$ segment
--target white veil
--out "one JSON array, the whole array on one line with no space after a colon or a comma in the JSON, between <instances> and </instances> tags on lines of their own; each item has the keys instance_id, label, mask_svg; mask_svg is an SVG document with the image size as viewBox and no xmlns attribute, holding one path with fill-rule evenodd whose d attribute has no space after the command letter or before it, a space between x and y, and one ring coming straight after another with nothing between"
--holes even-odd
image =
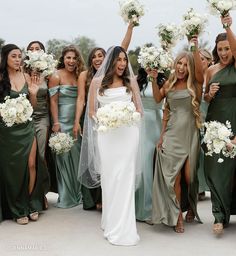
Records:
<instances>
[{"instance_id":1,"label":"white veil","mask_svg":"<svg viewBox=\"0 0 236 256\"><path fill-rule=\"evenodd\" d=\"M88 99L86 107L83 130L83 135L81 148L79 169L78 174L78 178L81 183L88 188L92 188L100 186L100 175L101 171L100 166L100 160L97 141L97 132L94 128L95 124L95 118L96 114L99 104L97 99L97 95L98 91L101 86L102 81L109 68L112 64L114 52L116 48L122 48L119 46L111 46L108 50L105 58L101 66L96 73L93 78L91 82L88 95ZM128 67L130 79L130 84L132 91L132 98L137 110L143 115L143 111L139 88L130 64L129 63ZM139 178L141 173L141 143L139 143L139 147L137 159L136 170L136 184L140 183L139 182ZM142 129L141 129L142 120L139 126L141 136Z\"/></svg>"}]
</instances>

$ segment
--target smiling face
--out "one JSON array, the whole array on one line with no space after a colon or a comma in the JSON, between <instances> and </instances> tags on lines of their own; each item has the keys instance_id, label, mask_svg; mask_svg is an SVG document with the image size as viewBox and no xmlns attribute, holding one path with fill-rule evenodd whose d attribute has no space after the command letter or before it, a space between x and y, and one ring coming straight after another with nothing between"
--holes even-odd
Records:
<instances>
[{"instance_id":1,"label":"smiling face","mask_svg":"<svg viewBox=\"0 0 236 256\"><path fill-rule=\"evenodd\" d=\"M94 54L92 58L92 64L95 69L98 70L102 63L105 57L102 51L101 50L97 50Z\"/></svg>"},{"instance_id":2,"label":"smiling face","mask_svg":"<svg viewBox=\"0 0 236 256\"><path fill-rule=\"evenodd\" d=\"M64 57L64 61L65 69L70 72L73 72L76 68L77 61L77 57L75 53L76 52L70 51L69 51L65 53Z\"/></svg>"},{"instance_id":3,"label":"smiling face","mask_svg":"<svg viewBox=\"0 0 236 256\"><path fill-rule=\"evenodd\" d=\"M115 74L118 76L122 76L127 66L128 61L126 56L124 52L120 52L118 56L117 61L115 65Z\"/></svg>"},{"instance_id":4,"label":"smiling face","mask_svg":"<svg viewBox=\"0 0 236 256\"><path fill-rule=\"evenodd\" d=\"M219 57L220 61L221 64L226 65L230 64L232 62L232 58L233 58L232 52L230 48L229 41L227 40L223 40L225 41L219 41L217 44L217 53Z\"/></svg>"},{"instance_id":5,"label":"smiling face","mask_svg":"<svg viewBox=\"0 0 236 256\"><path fill-rule=\"evenodd\" d=\"M203 71L205 71L208 67L210 63L210 61L204 56L200 53L200 59L201 57Z\"/></svg>"},{"instance_id":6,"label":"smiling face","mask_svg":"<svg viewBox=\"0 0 236 256\"><path fill-rule=\"evenodd\" d=\"M189 73L188 71L188 67L187 58L185 57L182 58L177 61L177 62L175 70L177 78L177 79L182 80L186 79Z\"/></svg>"},{"instance_id":7,"label":"smiling face","mask_svg":"<svg viewBox=\"0 0 236 256\"><path fill-rule=\"evenodd\" d=\"M10 51L7 58L7 64L8 68L12 69L17 71L18 69L19 71L22 59L22 54L20 50L19 49L15 49L11 51Z\"/></svg>"}]
</instances>

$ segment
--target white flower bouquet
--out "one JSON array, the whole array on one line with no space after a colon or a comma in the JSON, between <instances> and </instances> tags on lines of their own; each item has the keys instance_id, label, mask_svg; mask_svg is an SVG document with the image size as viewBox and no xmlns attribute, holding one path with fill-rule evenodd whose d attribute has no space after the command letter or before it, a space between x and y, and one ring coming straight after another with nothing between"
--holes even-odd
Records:
<instances>
[{"instance_id":1,"label":"white flower bouquet","mask_svg":"<svg viewBox=\"0 0 236 256\"><path fill-rule=\"evenodd\" d=\"M96 118L97 126L95 129L99 132L105 132L109 130L118 128L124 126L129 126L138 123L140 120L141 116L139 112L137 112L135 106L133 102L128 103L126 102L116 101L118 102L113 102L97 109Z\"/></svg>"},{"instance_id":2,"label":"white flower bouquet","mask_svg":"<svg viewBox=\"0 0 236 256\"><path fill-rule=\"evenodd\" d=\"M207 0L207 1L209 4L210 13L214 15L218 15L219 14L223 17L227 16L230 10L236 9L236 0ZM223 24L224 28L227 28L228 26L227 24Z\"/></svg>"},{"instance_id":3,"label":"white flower bouquet","mask_svg":"<svg viewBox=\"0 0 236 256\"><path fill-rule=\"evenodd\" d=\"M181 27L182 27L182 33L187 36L188 40L190 40L195 36L193 35L198 35L205 31L204 30L204 29L207 23L207 16L205 15L201 15L197 13L192 9L194 8L190 8L187 12L187 13L183 15L183 23ZM190 44L190 50L193 51L195 50L195 45Z\"/></svg>"},{"instance_id":4,"label":"white flower bouquet","mask_svg":"<svg viewBox=\"0 0 236 256\"><path fill-rule=\"evenodd\" d=\"M67 133L59 132L57 133L53 133L50 137L49 142L49 146L53 152L57 153L55 154L60 154L64 153L69 152L73 145L74 145L74 141L72 137Z\"/></svg>"},{"instance_id":5,"label":"white flower bouquet","mask_svg":"<svg viewBox=\"0 0 236 256\"><path fill-rule=\"evenodd\" d=\"M5 97L5 102L1 104L0 105L0 117L1 115L3 121L7 127L11 127L15 124L27 123L25 122L30 121L33 119L31 118L33 111L33 109L30 102L29 101L26 97L26 94L18 94L20 95L16 98L10 98L9 96Z\"/></svg>"},{"instance_id":6,"label":"white flower bouquet","mask_svg":"<svg viewBox=\"0 0 236 256\"><path fill-rule=\"evenodd\" d=\"M163 49L167 50L171 48L172 47L174 47L178 39L180 39L180 30L178 26L172 23L171 24L163 25L165 24L160 24L160 25L156 27L158 35L160 39L160 43Z\"/></svg>"},{"instance_id":7,"label":"white flower bouquet","mask_svg":"<svg viewBox=\"0 0 236 256\"><path fill-rule=\"evenodd\" d=\"M140 51L138 58L138 63L145 69L149 69L147 68L153 69L157 69L159 73L163 73L167 75L168 78L167 72L168 73L170 73L172 69L173 63L173 58L170 52L166 51L162 48L158 48L154 46L143 46Z\"/></svg>"},{"instance_id":8,"label":"white flower bouquet","mask_svg":"<svg viewBox=\"0 0 236 256\"><path fill-rule=\"evenodd\" d=\"M58 61L54 60L53 55L45 53L42 49L41 51L27 51L26 55L28 58L24 60L26 67L33 71L41 73L43 77L45 77L52 74L55 70L57 63L57 62Z\"/></svg>"},{"instance_id":9,"label":"white flower bouquet","mask_svg":"<svg viewBox=\"0 0 236 256\"><path fill-rule=\"evenodd\" d=\"M126 0L122 2L119 2L120 6L120 14L126 23L131 22L133 22L134 26L138 26L140 17L144 16L144 6L140 4L141 3L137 0Z\"/></svg>"},{"instance_id":10,"label":"white flower bouquet","mask_svg":"<svg viewBox=\"0 0 236 256\"><path fill-rule=\"evenodd\" d=\"M206 127L206 131L203 140L206 145L208 151L207 151L206 155L212 156L213 154L214 153L219 155L221 154L226 157L234 158L236 154L236 147L232 144L230 139L233 135L231 128L231 125L229 121L226 121L226 124L221 123L217 121L211 121L209 122L205 122L204 125ZM228 149L227 145L231 144L233 145L233 149L231 150ZM221 157L220 159L219 157L218 162L221 163L224 161Z\"/></svg>"}]
</instances>

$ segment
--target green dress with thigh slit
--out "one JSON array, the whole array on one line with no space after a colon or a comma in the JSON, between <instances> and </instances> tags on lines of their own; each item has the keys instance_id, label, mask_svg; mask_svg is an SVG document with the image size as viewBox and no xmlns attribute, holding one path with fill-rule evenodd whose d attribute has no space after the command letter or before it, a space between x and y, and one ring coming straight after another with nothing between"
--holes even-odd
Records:
<instances>
[{"instance_id":1,"label":"green dress with thigh slit","mask_svg":"<svg viewBox=\"0 0 236 256\"><path fill-rule=\"evenodd\" d=\"M28 185L29 179L28 160L34 137L34 127L32 121L27 121L26 123L14 125L11 127L6 127L3 121L0 120L0 175L1 179L0 182L2 213L2 218L5 219L11 218L15 219L26 216L28 215L30 210L29 204L29 200ZM20 92L18 92L11 90L10 93L10 98L17 98L21 92L22 95L23 93L28 94L28 90L27 85L25 85Z\"/></svg>"},{"instance_id":2,"label":"green dress with thigh slit","mask_svg":"<svg viewBox=\"0 0 236 256\"><path fill-rule=\"evenodd\" d=\"M187 89L183 90L169 91L167 95L167 101L170 110L170 114L163 140L162 149L159 149L157 153L153 190L153 205L152 220L154 224L162 223L171 226L176 226L180 210L185 211L190 207L192 208L196 217L200 221L197 212L197 198L198 190L197 167L200 146L199 131L196 124L191 101L193 100ZM182 169L187 158L189 158L190 164L190 184L188 187L184 178L184 174L182 171L181 190L181 202L178 203L174 189L175 181L177 176Z\"/></svg>"}]
</instances>

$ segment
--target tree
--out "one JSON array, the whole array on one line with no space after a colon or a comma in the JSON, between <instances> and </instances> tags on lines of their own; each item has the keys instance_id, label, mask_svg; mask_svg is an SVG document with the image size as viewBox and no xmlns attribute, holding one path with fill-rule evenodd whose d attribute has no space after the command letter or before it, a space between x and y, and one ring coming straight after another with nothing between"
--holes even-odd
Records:
<instances>
[{"instance_id":1,"label":"tree","mask_svg":"<svg viewBox=\"0 0 236 256\"><path fill-rule=\"evenodd\" d=\"M62 49L67 45L73 45L77 46L85 61L87 61L88 56L90 51L96 46L96 44L94 40L84 36L79 36L70 41L59 39L52 39L46 42L46 44L47 52L53 54L57 60L61 55Z\"/></svg>"},{"instance_id":2,"label":"tree","mask_svg":"<svg viewBox=\"0 0 236 256\"><path fill-rule=\"evenodd\" d=\"M1 50L5 43L5 40L1 38L0 39L0 53L1 51Z\"/></svg>"}]
</instances>

